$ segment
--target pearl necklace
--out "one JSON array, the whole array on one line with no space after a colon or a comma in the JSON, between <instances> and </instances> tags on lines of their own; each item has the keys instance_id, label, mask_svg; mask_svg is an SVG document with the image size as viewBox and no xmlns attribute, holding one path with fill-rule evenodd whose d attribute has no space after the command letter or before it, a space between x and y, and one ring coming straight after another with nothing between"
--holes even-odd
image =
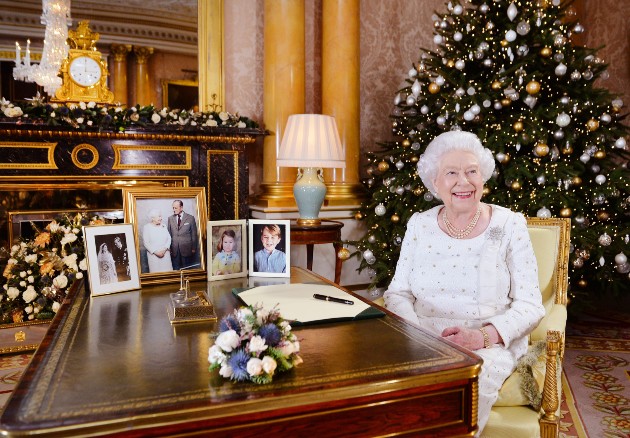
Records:
<instances>
[{"instance_id":1,"label":"pearl necklace","mask_svg":"<svg viewBox=\"0 0 630 438\"><path fill-rule=\"evenodd\" d=\"M448 219L446 209L444 210L443 217L443 221L446 228L447 234L452 237L458 239L462 239L468 236L472 231L475 227L480 217L482 207L478 206L476 213L470 223L463 229L458 229L453 226Z\"/></svg>"}]
</instances>

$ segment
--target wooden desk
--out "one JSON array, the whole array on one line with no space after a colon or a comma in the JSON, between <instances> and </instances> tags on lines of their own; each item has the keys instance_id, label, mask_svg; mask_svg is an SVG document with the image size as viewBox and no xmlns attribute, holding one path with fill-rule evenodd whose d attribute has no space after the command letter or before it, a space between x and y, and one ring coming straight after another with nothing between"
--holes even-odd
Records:
<instances>
[{"instance_id":1,"label":"wooden desk","mask_svg":"<svg viewBox=\"0 0 630 438\"><path fill-rule=\"evenodd\" d=\"M342 260L337 257L338 252L342 248L341 239L341 229L345 225L341 222L323 219L320 225L306 226L299 225L295 222L291 221L291 244L303 244L307 245L307 269L312 270L314 244L321 244L332 243L335 251L335 273L334 282L339 284L340 280L342 265Z\"/></svg>"},{"instance_id":2,"label":"wooden desk","mask_svg":"<svg viewBox=\"0 0 630 438\"><path fill-rule=\"evenodd\" d=\"M177 285L144 287L141 292L128 292L90 298L82 288L76 288L71 295L72 305L64 304L16 388L0 419L1 434L11 437L39 433L47 436L106 435L132 437L161 435L231 437L286 436L348 437L383 436L473 436L476 426L477 379L481 363L477 356L437 339L389 314L382 318L308 326L296 329L304 363L287 373L276 376L272 384L231 383L208 371L208 350L212 343L209 333L216 329L217 322L170 325L166 311L167 296ZM214 282L193 283L193 290L206 287L220 317L239 305L230 289L247 285L247 277ZM322 278L301 268L292 268L291 282L327 282Z\"/></svg>"}]
</instances>

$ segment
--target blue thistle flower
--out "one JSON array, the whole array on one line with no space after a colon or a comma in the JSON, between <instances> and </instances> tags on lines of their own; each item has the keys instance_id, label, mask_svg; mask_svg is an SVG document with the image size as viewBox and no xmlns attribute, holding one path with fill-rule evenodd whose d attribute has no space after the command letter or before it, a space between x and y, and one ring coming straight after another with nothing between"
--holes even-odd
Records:
<instances>
[{"instance_id":1,"label":"blue thistle flower","mask_svg":"<svg viewBox=\"0 0 630 438\"><path fill-rule=\"evenodd\" d=\"M233 371L232 380L240 381L244 381L249 379L249 374L247 371L247 364L250 358L250 357L243 349L239 349L232 352L232 353L227 360L228 365L232 368Z\"/></svg>"},{"instance_id":2,"label":"blue thistle flower","mask_svg":"<svg viewBox=\"0 0 630 438\"><path fill-rule=\"evenodd\" d=\"M228 315L221 320L219 324L219 331L222 332L230 330L234 330L237 334L241 335L241 328L239 323L237 319L234 315Z\"/></svg>"},{"instance_id":3,"label":"blue thistle flower","mask_svg":"<svg viewBox=\"0 0 630 438\"><path fill-rule=\"evenodd\" d=\"M261 326L259 330L259 335L265 339L267 345L274 347L278 345L282 338L282 334L278 328L275 324L266 324Z\"/></svg>"}]
</instances>

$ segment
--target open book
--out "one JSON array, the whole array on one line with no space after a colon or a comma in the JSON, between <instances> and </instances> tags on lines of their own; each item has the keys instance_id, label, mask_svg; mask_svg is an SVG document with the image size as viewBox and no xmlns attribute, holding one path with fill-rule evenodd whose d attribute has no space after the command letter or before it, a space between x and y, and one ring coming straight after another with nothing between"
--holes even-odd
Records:
<instances>
[{"instance_id":1,"label":"open book","mask_svg":"<svg viewBox=\"0 0 630 438\"><path fill-rule=\"evenodd\" d=\"M283 318L292 321L292 325L310 324L360 319L384 316L383 312L338 288L330 285L302 283L293 283L254 287L250 289L234 289L233 292L244 302L248 305L261 304L266 308L272 308L277 305ZM322 300L313 298L315 294L352 301L352 305Z\"/></svg>"}]
</instances>

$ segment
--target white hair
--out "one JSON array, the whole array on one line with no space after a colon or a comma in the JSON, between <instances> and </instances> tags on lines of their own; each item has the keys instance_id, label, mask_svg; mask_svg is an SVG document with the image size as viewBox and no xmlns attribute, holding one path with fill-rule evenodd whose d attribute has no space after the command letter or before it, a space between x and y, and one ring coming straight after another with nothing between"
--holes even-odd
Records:
<instances>
[{"instance_id":1,"label":"white hair","mask_svg":"<svg viewBox=\"0 0 630 438\"><path fill-rule=\"evenodd\" d=\"M463 131L448 131L439 135L430 142L425 151L420 157L417 165L418 173L421 178L424 185L431 193L439 199L436 188L432 182L436 179L441 160L444 154L453 151L465 151L472 152L476 157L479 163L481 175L484 183L491 177L495 167L495 161L491 151L488 148L484 148L478 137L474 133Z\"/></svg>"},{"instance_id":2,"label":"white hair","mask_svg":"<svg viewBox=\"0 0 630 438\"><path fill-rule=\"evenodd\" d=\"M159 216L161 216L161 212L158 209L154 208L148 212L148 217L151 221L155 218Z\"/></svg>"}]
</instances>

